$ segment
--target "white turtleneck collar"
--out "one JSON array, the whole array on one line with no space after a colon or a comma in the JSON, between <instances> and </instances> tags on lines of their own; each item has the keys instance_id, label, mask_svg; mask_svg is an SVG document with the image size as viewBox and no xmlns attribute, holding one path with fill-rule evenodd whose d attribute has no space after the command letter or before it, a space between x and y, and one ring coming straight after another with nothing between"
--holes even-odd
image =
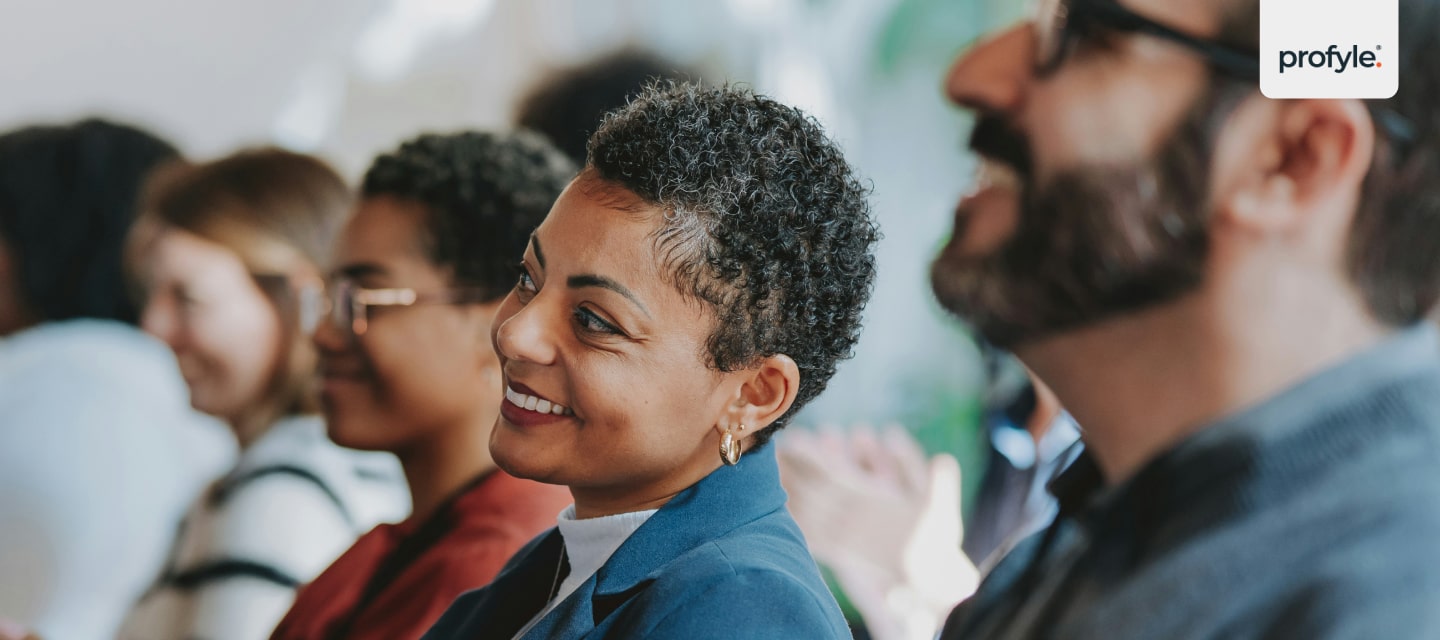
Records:
<instances>
[{"instance_id":1,"label":"white turtleneck collar","mask_svg":"<svg viewBox=\"0 0 1440 640\"><path fill-rule=\"evenodd\" d=\"M570 571L560 586L555 597L515 637L520 638L559 603L563 601L601 568L621 545L658 510L647 510L586 519L576 519L574 505L570 505L557 516L557 526L562 537Z\"/></svg>"}]
</instances>

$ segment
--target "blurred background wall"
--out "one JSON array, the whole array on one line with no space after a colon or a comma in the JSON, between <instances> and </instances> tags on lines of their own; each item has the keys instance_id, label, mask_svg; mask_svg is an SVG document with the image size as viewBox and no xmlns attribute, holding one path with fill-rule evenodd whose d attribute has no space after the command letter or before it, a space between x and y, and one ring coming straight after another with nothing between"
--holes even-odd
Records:
<instances>
[{"instance_id":1,"label":"blurred background wall","mask_svg":"<svg viewBox=\"0 0 1440 640\"><path fill-rule=\"evenodd\" d=\"M242 145L269 143L320 154L355 178L372 155L422 130L507 127L517 100L548 71L626 47L648 51L700 72L705 80L742 82L807 110L821 120L874 185L874 204L886 238L880 247L880 275L858 352L801 420L807 424L903 421L932 449L949 449L972 461L980 370L973 346L961 328L943 316L932 300L927 283L928 263L950 229L953 205L970 180L970 161L963 152L967 123L941 96L941 77L949 62L979 33L1021 15L1019 0L123 0L0 0L0 129L98 115L133 121L168 136L192 156L212 156Z\"/></svg>"}]
</instances>

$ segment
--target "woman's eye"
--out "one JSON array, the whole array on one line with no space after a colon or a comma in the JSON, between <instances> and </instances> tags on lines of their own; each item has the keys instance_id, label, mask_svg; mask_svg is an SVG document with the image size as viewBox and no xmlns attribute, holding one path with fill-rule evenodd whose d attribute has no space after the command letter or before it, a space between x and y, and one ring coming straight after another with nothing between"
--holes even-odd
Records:
<instances>
[{"instance_id":1,"label":"woman's eye","mask_svg":"<svg viewBox=\"0 0 1440 640\"><path fill-rule=\"evenodd\" d=\"M527 301L537 293L538 289L529 273L522 264L517 268L518 274L517 278L516 289L519 294L521 301Z\"/></svg>"},{"instance_id":2,"label":"woman's eye","mask_svg":"<svg viewBox=\"0 0 1440 640\"><path fill-rule=\"evenodd\" d=\"M580 308L575 310L574 315L577 323L583 331L590 333L606 335L624 335L619 329L596 314L586 309Z\"/></svg>"}]
</instances>

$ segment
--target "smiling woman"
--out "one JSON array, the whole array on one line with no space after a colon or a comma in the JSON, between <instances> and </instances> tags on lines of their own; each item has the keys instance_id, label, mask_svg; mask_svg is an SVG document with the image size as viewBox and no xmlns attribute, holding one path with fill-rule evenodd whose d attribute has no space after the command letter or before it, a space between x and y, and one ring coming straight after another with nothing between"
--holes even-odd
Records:
<instances>
[{"instance_id":1,"label":"smiling woman","mask_svg":"<svg viewBox=\"0 0 1440 640\"><path fill-rule=\"evenodd\" d=\"M460 132L420 136L377 158L364 178L361 203L341 234L332 267L330 318L315 333L324 385L323 402L331 437L344 445L397 453L408 480L415 511L405 522L375 527L302 592L272 637L278 640L413 640L426 630L459 594L490 582L510 555L553 522L570 498L563 488L518 479L496 469L486 446L502 402L499 365L489 339L491 319L514 279L513 261L575 171L557 150L532 133Z\"/></svg>"},{"instance_id":2,"label":"smiling woman","mask_svg":"<svg viewBox=\"0 0 1440 640\"><path fill-rule=\"evenodd\" d=\"M497 465L516 476L568 486L575 501L554 529L521 551L490 587L462 596L426 638L849 638L849 632L785 506L769 436L821 390L855 343L874 274L872 247L877 237L863 189L846 160L816 123L796 110L738 88L651 87L606 120L590 142L588 163L531 237L514 291L500 304L491 332L507 391L489 446Z\"/></svg>"},{"instance_id":3,"label":"smiling woman","mask_svg":"<svg viewBox=\"0 0 1440 640\"><path fill-rule=\"evenodd\" d=\"M299 584L309 581L371 525L402 514L407 502L395 458L346 450L327 440L314 389L316 352L307 335L319 302L319 269L352 200L342 179L318 159L277 149L257 149L198 165L171 168L154 179L130 239L130 266L145 294L142 327L171 347L188 388L192 406L228 423L242 451L238 463L191 507L174 542L167 565L131 613L118 638L125 640L159 640L200 637L217 640L258 638L268 633L290 605Z\"/></svg>"}]
</instances>

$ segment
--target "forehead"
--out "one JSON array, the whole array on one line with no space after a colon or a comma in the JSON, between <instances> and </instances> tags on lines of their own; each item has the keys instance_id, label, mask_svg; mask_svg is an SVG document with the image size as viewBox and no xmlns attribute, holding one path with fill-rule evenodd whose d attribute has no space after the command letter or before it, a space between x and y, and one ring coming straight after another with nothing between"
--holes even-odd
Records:
<instances>
[{"instance_id":1,"label":"forehead","mask_svg":"<svg viewBox=\"0 0 1440 640\"><path fill-rule=\"evenodd\" d=\"M360 261L384 262L390 260L423 257L423 233L428 213L421 203L384 196L377 196L363 199L343 229L335 253L337 265Z\"/></svg>"},{"instance_id":2,"label":"forehead","mask_svg":"<svg viewBox=\"0 0 1440 640\"><path fill-rule=\"evenodd\" d=\"M658 207L643 203L627 192L582 178L567 187L535 234L545 261L546 279L576 275L598 275L617 281L641 298L647 306L681 304L687 300L674 285L668 270L672 267L656 241L665 214Z\"/></svg>"},{"instance_id":3,"label":"forehead","mask_svg":"<svg viewBox=\"0 0 1440 640\"><path fill-rule=\"evenodd\" d=\"M653 238L663 217L658 208L641 203L621 190L586 179L577 179L566 188L536 232L548 269L583 270L596 267L605 267L612 271L630 272L639 278L658 275L658 258Z\"/></svg>"},{"instance_id":4,"label":"forehead","mask_svg":"<svg viewBox=\"0 0 1440 640\"><path fill-rule=\"evenodd\" d=\"M185 230L167 227L157 233L150 249L152 253L151 269L152 275L164 278L177 278L195 280L210 280L232 274L245 274L245 268L238 255L222 245Z\"/></svg>"}]
</instances>

